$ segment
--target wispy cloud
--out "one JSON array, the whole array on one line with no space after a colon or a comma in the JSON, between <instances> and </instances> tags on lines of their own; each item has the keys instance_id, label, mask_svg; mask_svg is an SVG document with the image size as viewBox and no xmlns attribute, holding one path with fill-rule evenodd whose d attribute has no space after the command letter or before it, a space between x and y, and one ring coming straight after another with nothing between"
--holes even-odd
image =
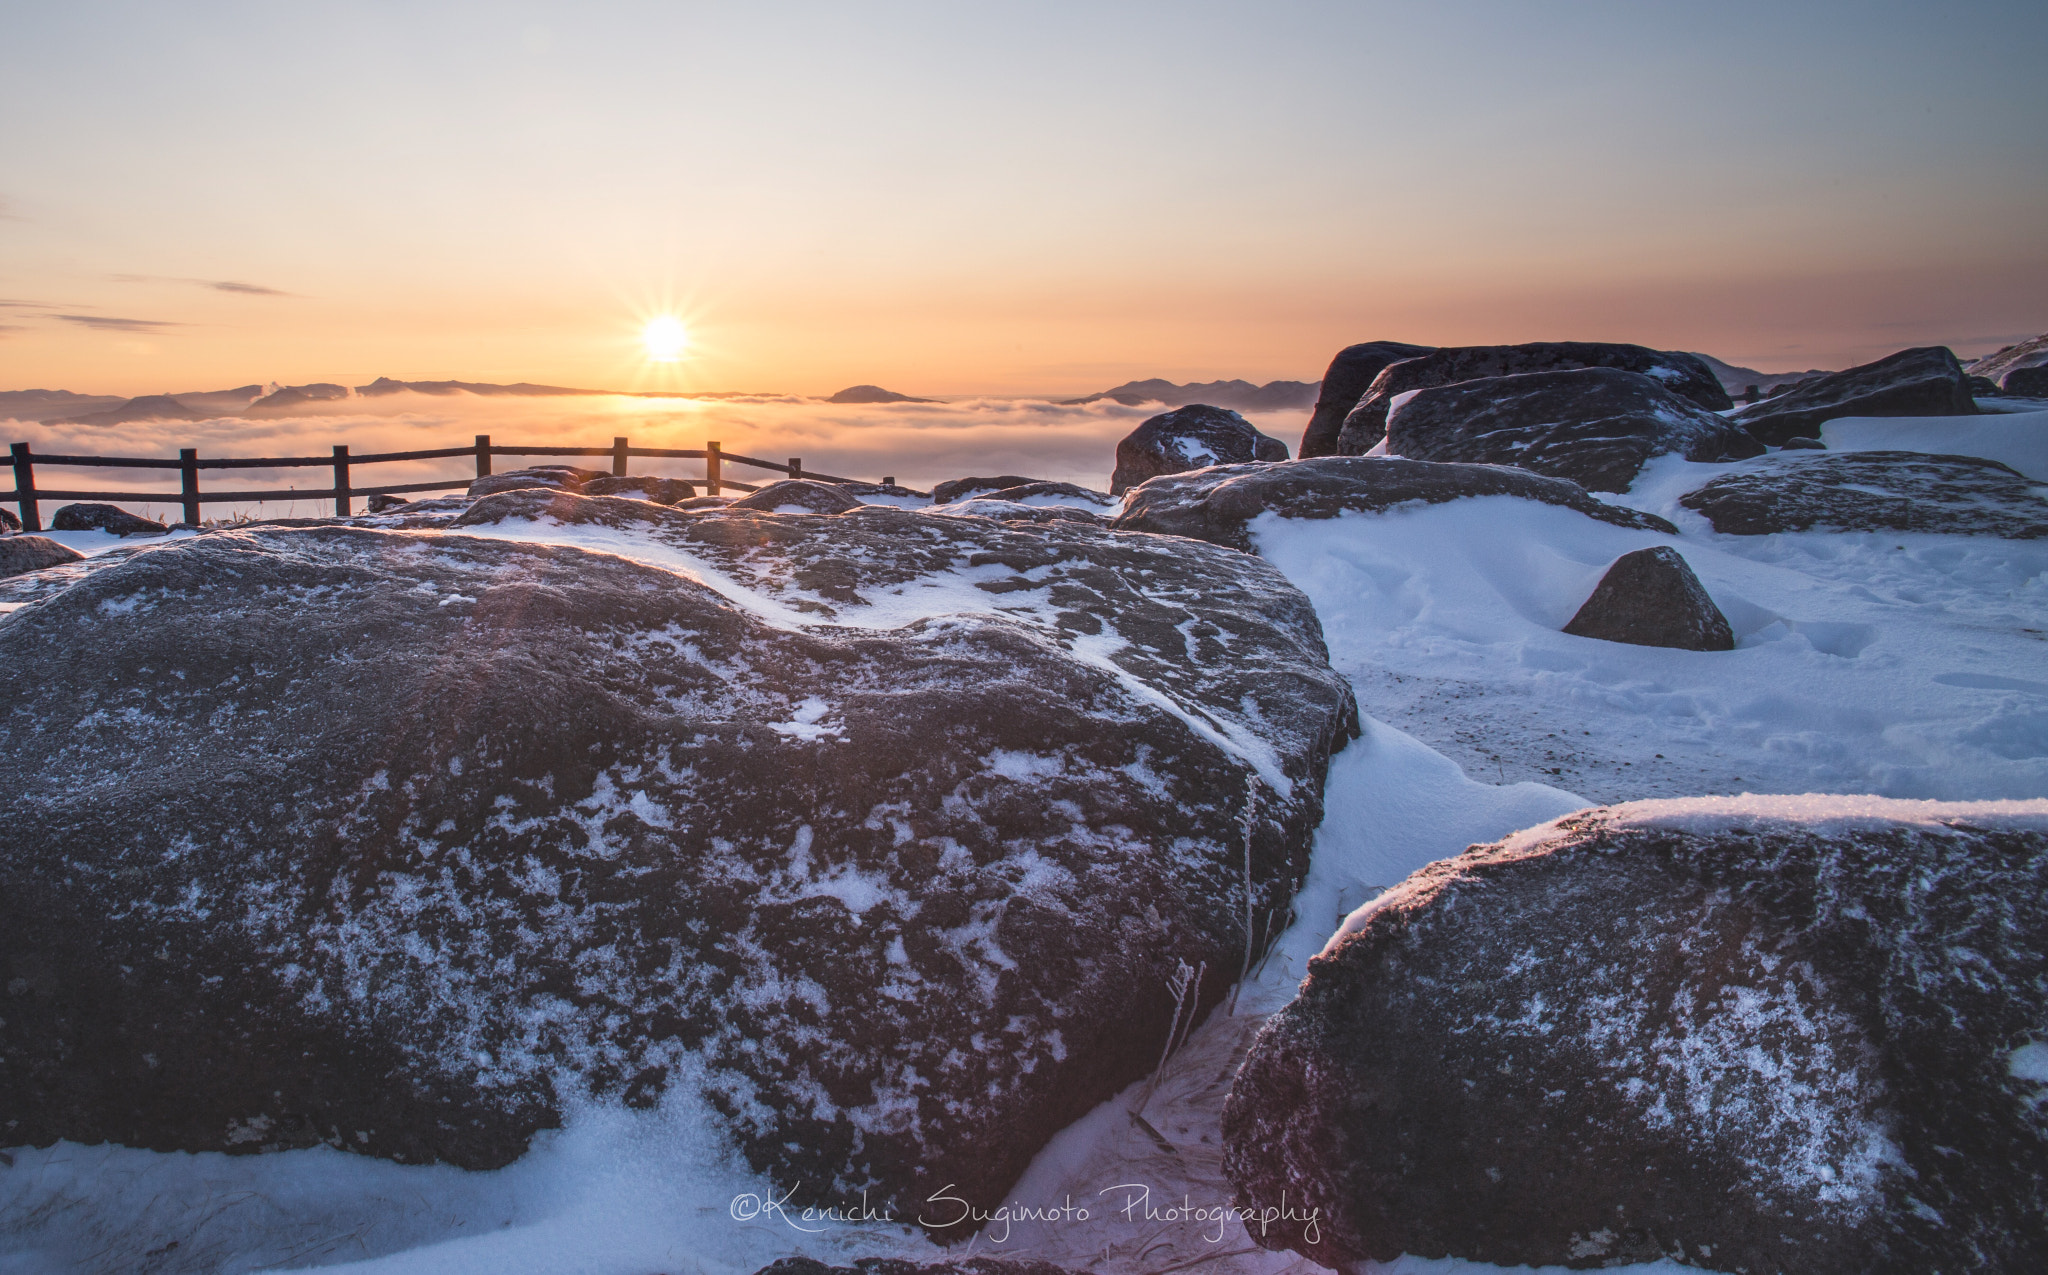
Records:
<instances>
[{"instance_id":1,"label":"wispy cloud","mask_svg":"<svg viewBox=\"0 0 2048 1275\"><path fill-rule=\"evenodd\" d=\"M293 297L297 294L259 284L236 280L218 280L188 277L159 276L140 274L113 274L110 278L119 282L153 283L160 282L182 283L217 291L246 296L277 297Z\"/></svg>"},{"instance_id":2,"label":"wispy cloud","mask_svg":"<svg viewBox=\"0 0 2048 1275\"><path fill-rule=\"evenodd\" d=\"M60 314L52 316L60 320L96 330L141 333L148 333L185 325L173 322L91 315Z\"/></svg>"}]
</instances>

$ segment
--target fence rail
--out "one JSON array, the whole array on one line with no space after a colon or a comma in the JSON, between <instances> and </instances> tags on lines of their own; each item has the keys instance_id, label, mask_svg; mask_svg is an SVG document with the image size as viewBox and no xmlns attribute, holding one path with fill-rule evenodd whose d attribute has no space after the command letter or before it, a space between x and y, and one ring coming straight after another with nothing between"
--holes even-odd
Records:
<instances>
[{"instance_id":1,"label":"fence rail","mask_svg":"<svg viewBox=\"0 0 2048 1275\"><path fill-rule=\"evenodd\" d=\"M23 441L10 445L14 490L0 493L0 504L15 503L23 531L42 531L39 505L44 500L157 502L182 504L185 524L199 526L202 505L304 499L333 499L337 516L350 516L354 498L467 488L475 479L491 476L493 456L609 456L614 476L626 476L630 458L703 460L706 493L717 496L723 486L752 492L760 486L724 477L723 466L729 462L822 482L849 483L863 481L805 470L799 456L780 462L726 452L716 440L694 449L633 447L625 436L615 438L610 446L495 445L489 435L477 435L472 446L354 455L346 445L335 445L328 456L249 458L201 458L195 449L182 449L176 459L37 454ZM36 483L37 467L67 467L178 470L181 488L174 492L98 491L42 489ZM201 490L198 475L201 470L313 467L330 467L333 485L329 488L246 491ZM353 486L353 470L359 465L473 457L475 477L370 486ZM883 477L883 485L893 485L894 477Z\"/></svg>"}]
</instances>

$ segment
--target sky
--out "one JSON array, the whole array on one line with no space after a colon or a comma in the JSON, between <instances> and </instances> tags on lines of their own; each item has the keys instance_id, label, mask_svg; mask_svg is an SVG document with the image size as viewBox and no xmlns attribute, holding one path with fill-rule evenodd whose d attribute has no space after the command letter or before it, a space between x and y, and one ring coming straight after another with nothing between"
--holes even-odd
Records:
<instances>
[{"instance_id":1,"label":"sky","mask_svg":"<svg viewBox=\"0 0 2048 1275\"><path fill-rule=\"evenodd\" d=\"M0 1L0 387L131 394L379 377L820 394L863 381L923 395L1081 394L1137 377L1315 380L1338 347L1378 338L1440 345L1582 338L1691 349L1768 371L1841 367L1915 344L1950 344L1967 358L2048 327L2048 6L2034 3L1613 2L906 3L248 4ZM661 314L683 319L690 343L676 363L650 362L639 333Z\"/></svg>"}]
</instances>

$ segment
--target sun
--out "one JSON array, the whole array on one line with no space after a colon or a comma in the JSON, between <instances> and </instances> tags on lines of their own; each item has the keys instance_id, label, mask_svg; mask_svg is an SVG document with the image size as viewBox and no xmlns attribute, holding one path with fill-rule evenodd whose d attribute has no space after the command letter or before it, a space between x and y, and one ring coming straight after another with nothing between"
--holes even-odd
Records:
<instances>
[{"instance_id":1,"label":"sun","mask_svg":"<svg viewBox=\"0 0 2048 1275\"><path fill-rule=\"evenodd\" d=\"M688 331L679 319L666 315L651 319L645 326L642 337L647 356L652 362L671 363L678 361L689 342Z\"/></svg>"}]
</instances>

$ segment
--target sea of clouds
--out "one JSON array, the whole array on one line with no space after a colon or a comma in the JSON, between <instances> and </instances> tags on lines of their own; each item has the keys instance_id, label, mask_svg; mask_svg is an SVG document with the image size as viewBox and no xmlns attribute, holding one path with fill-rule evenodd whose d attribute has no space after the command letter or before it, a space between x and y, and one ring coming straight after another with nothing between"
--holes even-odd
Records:
<instances>
[{"instance_id":1,"label":"sea of clouds","mask_svg":"<svg viewBox=\"0 0 2048 1275\"><path fill-rule=\"evenodd\" d=\"M407 393L335 401L300 415L266 419L225 416L197 421L156 421L104 426L46 424L0 418L0 441L28 442L36 453L171 458L188 446L204 457L327 456L338 443L358 455L470 445L476 434L489 434L496 445L608 446L621 435L637 446L696 449L717 440L725 451L781 462L800 456L805 469L868 481L888 476L917 489L963 475L1016 474L1107 490L1117 441L1164 407L1154 403L1132 408L1107 400L1069 406L1035 399L979 398L930 403L839 405L793 395L710 399L652 399L603 395L524 398ZM165 471L37 467L39 490L137 491L136 511L175 518L177 477ZM202 490L323 489L332 482L325 467L201 471ZM355 488L471 476L467 458L355 466L350 481ZM252 506L206 505L209 519L242 511L274 517L332 512L326 502L310 499ZM1309 413L1299 409L1247 415L1262 430L1295 446ZM631 473L700 478L702 461L634 459ZM569 463L608 470L607 457L497 457L498 472L533 463ZM773 479L768 471L728 464L725 476L749 482Z\"/></svg>"}]
</instances>

